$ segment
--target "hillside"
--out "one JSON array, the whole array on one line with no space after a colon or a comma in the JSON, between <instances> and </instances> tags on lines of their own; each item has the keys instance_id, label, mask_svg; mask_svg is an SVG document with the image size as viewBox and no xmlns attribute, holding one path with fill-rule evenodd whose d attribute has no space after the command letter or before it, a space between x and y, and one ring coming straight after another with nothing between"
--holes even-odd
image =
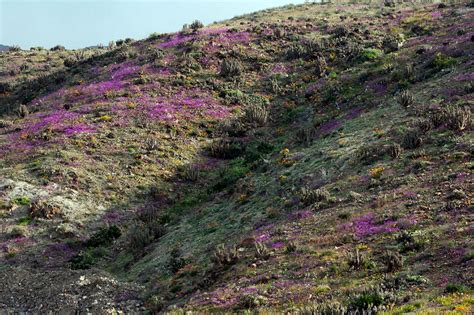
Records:
<instances>
[{"instance_id":1,"label":"hillside","mask_svg":"<svg viewBox=\"0 0 474 315\"><path fill-rule=\"evenodd\" d=\"M153 34L145 40L124 40L110 46L71 51L61 48L0 52L0 312L165 312L230 313L251 310L272 313L317 314L405 314L468 314L473 312L473 151L472 114L473 98L474 6L467 1L456 4L397 4L386 0L385 4L304 4L261 11L204 27L196 23L174 34Z\"/></svg>"}]
</instances>

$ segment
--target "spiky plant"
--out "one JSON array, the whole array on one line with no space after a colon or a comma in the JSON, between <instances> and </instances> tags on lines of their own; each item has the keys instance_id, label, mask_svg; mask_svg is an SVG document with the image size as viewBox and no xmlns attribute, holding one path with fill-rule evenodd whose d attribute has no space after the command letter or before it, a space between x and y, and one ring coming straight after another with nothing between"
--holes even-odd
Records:
<instances>
[{"instance_id":1,"label":"spiky plant","mask_svg":"<svg viewBox=\"0 0 474 315\"><path fill-rule=\"evenodd\" d=\"M200 29L204 27L204 24L200 21L198 20L196 20L192 22L189 27L193 32L196 32Z\"/></svg>"},{"instance_id":2,"label":"spiky plant","mask_svg":"<svg viewBox=\"0 0 474 315\"><path fill-rule=\"evenodd\" d=\"M24 118L29 115L29 111L27 106L23 104L21 106L20 104L18 111L18 115L23 118Z\"/></svg>"},{"instance_id":3,"label":"spiky plant","mask_svg":"<svg viewBox=\"0 0 474 315\"><path fill-rule=\"evenodd\" d=\"M145 149L149 152L154 151L156 148L158 144L157 140L155 138L150 136L145 139Z\"/></svg>"},{"instance_id":4,"label":"spiky plant","mask_svg":"<svg viewBox=\"0 0 474 315\"><path fill-rule=\"evenodd\" d=\"M283 38L286 34L286 32L284 28L279 27L274 30L274 33L275 37L279 38Z\"/></svg>"},{"instance_id":5,"label":"spiky plant","mask_svg":"<svg viewBox=\"0 0 474 315\"><path fill-rule=\"evenodd\" d=\"M460 107L450 106L444 110L445 115L446 119L446 123L448 128L455 131L462 131L470 128L472 124L472 116L470 108L466 106L464 107Z\"/></svg>"},{"instance_id":6,"label":"spiky plant","mask_svg":"<svg viewBox=\"0 0 474 315\"><path fill-rule=\"evenodd\" d=\"M421 131L418 129L411 129L406 132L403 138L403 147L406 149L413 149L417 148L421 146L423 142L422 135Z\"/></svg>"},{"instance_id":7,"label":"spiky plant","mask_svg":"<svg viewBox=\"0 0 474 315\"><path fill-rule=\"evenodd\" d=\"M256 242L255 245L255 254L256 258L264 260L266 260L271 257L269 256L271 255L266 245L260 242Z\"/></svg>"},{"instance_id":8,"label":"spiky plant","mask_svg":"<svg viewBox=\"0 0 474 315\"><path fill-rule=\"evenodd\" d=\"M234 246L230 247L227 247L223 244L221 244L216 247L214 254L211 259L217 265L223 267L232 265L236 263L239 259L239 253L236 247Z\"/></svg>"},{"instance_id":9,"label":"spiky plant","mask_svg":"<svg viewBox=\"0 0 474 315\"><path fill-rule=\"evenodd\" d=\"M397 143L395 143L390 145L389 144L388 151L389 155L394 159L395 159L399 158L402 151L402 150L401 146Z\"/></svg>"},{"instance_id":10,"label":"spiky plant","mask_svg":"<svg viewBox=\"0 0 474 315\"><path fill-rule=\"evenodd\" d=\"M312 141L315 136L315 128L311 126L307 126L299 129L296 133L296 137L298 142L306 146L311 144Z\"/></svg>"},{"instance_id":11,"label":"spiky plant","mask_svg":"<svg viewBox=\"0 0 474 315\"><path fill-rule=\"evenodd\" d=\"M12 122L8 120L0 120L0 128L8 128L12 126L13 126L13 122Z\"/></svg>"},{"instance_id":12,"label":"spiky plant","mask_svg":"<svg viewBox=\"0 0 474 315\"><path fill-rule=\"evenodd\" d=\"M332 302L327 302L319 303L311 305L304 306L296 311L294 314L297 315L342 315L347 314L347 307L339 302L335 301L330 301Z\"/></svg>"},{"instance_id":13,"label":"spiky plant","mask_svg":"<svg viewBox=\"0 0 474 315\"><path fill-rule=\"evenodd\" d=\"M387 272L392 272L400 270L403 266L403 259L401 255L399 253L390 251L386 251L384 257L384 262L387 268Z\"/></svg>"},{"instance_id":14,"label":"spiky plant","mask_svg":"<svg viewBox=\"0 0 474 315\"><path fill-rule=\"evenodd\" d=\"M60 215L61 211L60 207L49 203L45 200L37 200L30 205L30 216L33 218L40 218L51 219L59 215Z\"/></svg>"},{"instance_id":15,"label":"spiky plant","mask_svg":"<svg viewBox=\"0 0 474 315\"><path fill-rule=\"evenodd\" d=\"M304 46L300 44L294 44L290 46L284 51L284 55L285 59L290 60L306 57L308 54L308 49Z\"/></svg>"},{"instance_id":16,"label":"spiky plant","mask_svg":"<svg viewBox=\"0 0 474 315\"><path fill-rule=\"evenodd\" d=\"M300 200L301 200L303 204L307 206L318 202L327 201L330 199L330 193L325 188L313 189L305 187L302 187L299 194L300 196Z\"/></svg>"},{"instance_id":17,"label":"spiky plant","mask_svg":"<svg viewBox=\"0 0 474 315\"><path fill-rule=\"evenodd\" d=\"M224 77L229 78L237 77L241 75L243 71L243 67L241 63L236 59L225 59L222 63L220 69L220 75Z\"/></svg>"},{"instance_id":18,"label":"spiky plant","mask_svg":"<svg viewBox=\"0 0 474 315\"><path fill-rule=\"evenodd\" d=\"M215 141L211 144L209 148L209 152L212 157L224 159L231 159L241 155L244 150L242 142L238 140L234 139L222 139Z\"/></svg>"},{"instance_id":19,"label":"spiky plant","mask_svg":"<svg viewBox=\"0 0 474 315\"><path fill-rule=\"evenodd\" d=\"M412 93L407 90L403 90L399 95L397 99L398 102L402 107L407 108L411 107L414 103L414 98L412 94Z\"/></svg>"},{"instance_id":20,"label":"spiky plant","mask_svg":"<svg viewBox=\"0 0 474 315\"><path fill-rule=\"evenodd\" d=\"M366 257L360 252L358 248L356 248L354 252L350 252L348 255L347 259L348 263L350 269L355 269L353 270L360 269L365 266L366 261Z\"/></svg>"},{"instance_id":21,"label":"spiky plant","mask_svg":"<svg viewBox=\"0 0 474 315\"><path fill-rule=\"evenodd\" d=\"M194 182L198 180L200 176L200 168L195 165L190 164L183 166L181 170L181 176L186 180Z\"/></svg>"},{"instance_id":22,"label":"spiky plant","mask_svg":"<svg viewBox=\"0 0 474 315\"><path fill-rule=\"evenodd\" d=\"M253 126L258 127L263 126L267 123L268 119L268 112L265 106L264 105L256 104L252 104L245 109L245 117L244 115L245 122Z\"/></svg>"},{"instance_id":23,"label":"spiky plant","mask_svg":"<svg viewBox=\"0 0 474 315\"><path fill-rule=\"evenodd\" d=\"M318 56L315 63L315 72L318 77L321 77L325 75L327 68L327 64L326 59L322 56Z\"/></svg>"},{"instance_id":24,"label":"spiky plant","mask_svg":"<svg viewBox=\"0 0 474 315\"><path fill-rule=\"evenodd\" d=\"M294 241L290 241L290 243L289 241L286 247L286 251L287 253L291 253L296 252L298 248L295 242Z\"/></svg>"}]
</instances>

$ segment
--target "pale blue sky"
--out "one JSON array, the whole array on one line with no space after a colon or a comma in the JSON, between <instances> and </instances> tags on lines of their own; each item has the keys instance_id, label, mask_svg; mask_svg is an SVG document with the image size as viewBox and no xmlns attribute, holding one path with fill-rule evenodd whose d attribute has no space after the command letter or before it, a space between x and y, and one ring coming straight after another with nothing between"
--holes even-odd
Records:
<instances>
[{"instance_id":1,"label":"pale blue sky","mask_svg":"<svg viewBox=\"0 0 474 315\"><path fill-rule=\"evenodd\" d=\"M128 37L139 39L147 37L151 33L156 32L160 33L178 31L185 22L186 24L197 18L206 24L262 9L292 3L296 4L305 2L302 0L154 0L45 0L0 0L0 44L13 45L19 45L25 49L35 46L51 47L58 44L62 44L68 48L77 48L95 45L99 43L107 44L111 40L115 40Z\"/></svg>"}]
</instances>

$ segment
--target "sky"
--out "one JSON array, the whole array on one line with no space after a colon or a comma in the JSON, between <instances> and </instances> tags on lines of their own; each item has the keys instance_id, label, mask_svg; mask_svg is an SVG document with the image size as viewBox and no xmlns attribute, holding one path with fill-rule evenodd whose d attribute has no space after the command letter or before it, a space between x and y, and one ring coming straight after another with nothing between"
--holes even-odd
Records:
<instances>
[{"instance_id":1,"label":"sky","mask_svg":"<svg viewBox=\"0 0 474 315\"><path fill-rule=\"evenodd\" d=\"M183 25L197 19L206 24L231 18L235 16L263 9L292 3L297 5L305 0L45 0L0 0L0 44L9 45L18 45L24 49L39 46L47 48L60 44L69 49L81 48L96 45L100 43L106 45L112 40L128 38L141 39L154 32L163 33L179 31Z\"/></svg>"}]
</instances>

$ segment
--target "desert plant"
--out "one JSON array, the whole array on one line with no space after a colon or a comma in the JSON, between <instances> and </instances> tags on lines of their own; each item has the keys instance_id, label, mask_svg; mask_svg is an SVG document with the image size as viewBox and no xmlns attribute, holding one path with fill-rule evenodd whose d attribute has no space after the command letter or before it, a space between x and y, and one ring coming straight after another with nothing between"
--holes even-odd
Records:
<instances>
[{"instance_id":1,"label":"desert plant","mask_svg":"<svg viewBox=\"0 0 474 315\"><path fill-rule=\"evenodd\" d=\"M248 309L252 309L257 308L262 306L267 302L267 298L263 296L255 294L245 294L240 298L239 305L242 308Z\"/></svg>"},{"instance_id":2,"label":"desert plant","mask_svg":"<svg viewBox=\"0 0 474 315\"><path fill-rule=\"evenodd\" d=\"M315 72L318 77L320 77L324 76L327 70L327 64L326 59L322 56L318 56L315 63Z\"/></svg>"},{"instance_id":3,"label":"desert plant","mask_svg":"<svg viewBox=\"0 0 474 315\"><path fill-rule=\"evenodd\" d=\"M442 69L450 67L456 64L456 59L445 55L440 52L437 52L431 61L430 64L431 67L438 71L442 70Z\"/></svg>"},{"instance_id":4,"label":"desert plant","mask_svg":"<svg viewBox=\"0 0 474 315\"><path fill-rule=\"evenodd\" d=\"M424 234L419 231L410 232L405 230L400 232L400 233L397 237L397 241L400 245L400 253L404 253L412 251L419 251L425 248L426 244L428 243L428 239Z\"/></svg>"},{"instance_id":5,"label":"desert plant","mask_svg":"<svg viewBox=\"0 0 474 315\"><path fill-rule=\"evenodd\" d=\"M135 222L129 231L128 236L128 240L130 249L137 251L141 250L152 242L154 238L151 231L148 226L140 222Z\"/></svg>"},{"instance_id":6,"label":"desert plant","mask_svg":"<svg viewBox=\"0 0 474 315\"><path fill-rule=\"evenodd\" d=\"M8 93L12 91L12 84L9 82L0 82L0 94L3 94Z\"/></svg>"},{"instance_id":7,"label":"desert plant","mask_svg":"<svg viewBox=\"0 0 474 315\"><path fill-rule=\"evenodd\" d=\"M61 45L57 45L53 47L49 50L54 51L63 51L67 49L63 46Z\"/></svg>"},{"instance_id":8,"label":"desert plant","mask_svg":"<svg viewBox=\"0 0 474 315\"><path fill-rule=\"evenodd\" d=\"M332 34L336 37L344 37L348 35L349 33L349 31L347 27L345 26L337 26L332 32Z\"/></svg>"},{"instance_id":9,"label":"desert plant","mask_svg":"<svg viewBox=\"0 0 474 315\"><path fill-rule=\"evenodd\" d=\"M397 100L399 104L403 107L407 108L411 107L414 103L414 98L412 94L407 90L403 90L398 96Z\"/></svg>"},{"instance_id":10,"label":"desert plant","mask_svg":"<svg viewBox=\"0 0 474 315\"><path fill-rule=\"evenodd\" d=\"M391 52L397 51L401 46L402 42L395 36L387 36L383 39L382 44L384 51L388 53Z\"/></svg>"},{"instance_id":11,"label":"desert plant","mask_svg":"<svg viewBox=\"0 0 474 315\"><path fill-rule=\"evenodd\" d=\"M244 147L242 142L236 139L229 138L231 139L221 139L213 142L209 148L209 154L213 157L224 159L231 159L240 156L244 151Z\"/></svg>"},{"instance_id":12,"label":"desert plant","mask_svg":"<svg viewBox=\"0 0 474 315\"><path fill-rule=\"evenodd\" d=\"M159 219L160 211L159 207L153 206L148 206L141 209L139 210L136 215L137 219L148 225L155 223L155 222Z\"/></svg>"},{"instance_id":13,"label":"desert plant","mask_svg":"<svg viewBox=\"0 0 474 315\"><path fill-rule=\"evenodd\" d=\"M239 257L239 253L236 247L234 246L230 247L227 247L223 244L221 244L217 246L215 251L211 259L217 265L221 267L224 267L229 266L234 264L238 261Z\"/></svg>"},{"instance_id":14,"label":"desert plant","mask_svg":"<svg viewBox=\"0 0 474 315\"><path fill-rule=\"evenodd\" d=\"M277 78L274 77L270 79L270 81L271 91L276 94L280 93L282 90L282 89Z\"/></svg>"},{"instance_id":15,"label":"desert plant","mask_svg":"<svg viewBox=\"0 0 474 315\"><path fill-rule=\"evenodd\" d=\"M378 58L383 55L383 51L373 48L366 48L368 49L361 50L359 54L359 59L361 59L363 61L367 61L374 60Z\"/></svg>"},{"instance_id":16,"label":"desert plant","mask_svg":"<svg viewBox=\"0 0 474 315\"><path fill-rule=\"evenodd\" d=\"M8 49L9 52L16 52L21 51L21 47L17 45L12 45L14 46L10 46Z\"/></svg>"},{"instance_id":17,"label":"desert plant","mask_svg":"<svg viewBox=\"0 0 474 315\"><path fill-rule=\"evenodd\" d=\"M354 252L351 252L348 254L347 261L349 268L355 270L363 268L366 264L366 256L361 253L360 252L358 248L356 248Z\"/></svg>"},{"instance_id":18,"label":"desert plant","mask_svg":"<svg viewBox=\"0 0 474 315\"><path fill-rule=\"evenodd\" d=\"M44 200L37 200L30 205L30 209L29 209L31 217L36 218L42 218L51 219L60 214L61 212L61 208L56 205L51 204Z\"/></svg>"},{"instance_id":19,"label":"desert plant","mask_svg":"<svg viewBox=\"0 0 474 315\"><path fill-rule=\"evenodd\" d=\"M343 315L347 314L347 307L341 303L336 301L327 302L310 305L305 306L297 310L294 314L301 315Z\"/></svg>"},{"instance_id":20,"label":"desert plant","mask_svg":"<svg viewBox=\"0 0 474 315\"><path fill-rule=\"evenodd\" d=\"M8 128L13 126L15 124L12 121L8 120L0 120L0 128Z\"/></svg>"},{"instance_id":21,"label":"desert plant","mask_svg":"<svg viewBox=\"0 0 474 315\"><path fill-rule=\"evenodd\" d=\"M292 253L296 252L298 248L295 242L294 241L290 241L290 243L289 241L286 247L286 252L288 253Z\"/></svg>"},{"instance_id":22,"label":"desert plant","mask_svg":"<svg viewBox=\"0 0 474 315\"><path fill-rule=\"evenodd\" d=\"M23 104L19 106L18 111L18 115L23 118L24 118L29 115L29 111L27 106Z\"/></svg>"},{"instance_id":23,"label":"desert plant","mask_svg":"<svg viewBox=\"0 0 474 315\"><path fill-rule=\"evenodd\" d=\"M471 111L469 107L461 107L449 106L444 111L444 116L446 119L446 123L448 128L455 131L462 131L467 129L471 126L472 122L472 118Z\"/></svg>"},{"instance_id":24,"label":"desert plant","mask_svg":"<svg viewBox=\"0 0 474 315\"><path fill-rule=\"evenodd\" d=\"M300 44L294 44L285 49L284 54L285 59L290 60L307 57L308 53L308 49L304 46Z\"/></svg>"},{"instance_id":25,"label":"desert plant","mask_svg":"<svg viewBox=\"0 0 474 315\"><path fill-rule=\"evenodd\" d=\"M245 113L244 118L245 122L253 126L257 127L262 126L266 124L268 119L268 112L265 106L264 105L256 104L252 104L245 109Z\"/></svg>"},{"instance_id":26,"label":"desert plant","mask_svg":"<svg viewBox=\"0 0 474 315\"><path fill-rule=\"evenodd\" d=\"M387 291L380 287L373 287L371 288L367 288L357 293L352 296L349 302L348 309L348 314L376 314L380 311L385 310L385 306L393 303L396 301L396 297L393 292Z\"/></svg>"},{"instance_id":27,"label":"desert plant","mask_svg":"<svg viewBox=\"0 0 474 315\"><path fill-rule=\"evenodd\" d=\"M98 232L94 233L84 244L88 247L96 247L108 245L116 239L120 237L122 233L120 229L116 226L112 225L108 227L101 227Z\"/></svg>"},{"instance_id":28,"label":"desert plant","mask_svg":"<svg viewBox=\"0 0 474 315\"><path fill-rule=\"evenodd\" d=\"M383 259L385 264L387 268L387 272L392 272L400 270L403 266L403 261L402 257L399 253L391 251L386 251L384 256Z\"/></svg>"},{"instance_id":29,"label":"desert plant","mask_svg":"<svg viewBox=\"0 0 474 315\"><path fill-rule=\"evenodd\" d=\"M72 58L66 58L63 62L64 66L68 68L71 68L76 65L76 60Z\"/></svg>"},{"instance_id":30,"label":"desert plant","mask_svg":"<svg viewBox=\"0 0 474 315\"><path fill-rule=\"evenodd\" d=\"M198 166L190 164L186 164L188 165L183 166L180 171L180 174L183 179L194 182L198 180L200 175L200 170Z\"/></svg>"},{"instance_id":31,"label":"desert plant","mask_svg":"<svg viewBox=\"0 0 474 315\"><path fill-rule=\"evenodd\" d=\"M200 29L204 27L204 25L201 21L197 20L193 21L189 26L189 28L194 32L196 32Z\"/></svg>"},{"instance_id":32,"label":"desert plant","mask_svg":"<svg viewBox=\"0 0 474 315\"><path fill-rule=\"evenodd\" d=\"M156 138L150 136L145 139L145 147L146 151L150 152L155 150L158 144Z\"/></svg>"},{"instance_id":33,"label":"desert plant","mask_svg":"<svg viewBox=\"0 0 474 315\"><path fill-rule=\"evenodd\" d=\"M445 292L449 294L456 293L464 293L468 291L467 287L461 284L453 283L451 283L445 286Z\"/></svg>"},{"instance_id":34,"label":"desert plant","mask_svg":"<svg viewBox=\"0 0 474 315\"><path fill-rule=\"evenodd\" d=\"M28 233L27 228L24 226L14 226L10 231L8 234L9 238L14 238L25 237Z\"/></svg>"},{"instance_id":35,"label":"desert plant","mask_svg":"<svg viewBox=\"0 0 474 315\"><path fill-rule=\"evenodd\" d=\"M399 158L402 151L402 150L401 146L397 143L396 143L389 145L387 150L388 150L389 155L394 159L395 159Z\"/></svg>"},{"instance_id":36,"label":"desert plant","mask_svg":"<svg viewBox=\"0 0 474 315\"><path fill-rule=\"evenodd\" d=\"M266 245L260 242L256 242L255 245L255 255L257 259L267 260L270 256L270 252L266 246Z\"/></svg>"},{"instance_id":37,"label":"desert plant","mask_svg":"<svg viewBox=\"0 0 474 315\"><path fill-rule=\"evenodd\" d=\"M403 138L402 144L405 149L413 149L417 148L421 146L423 142L422 135L421 131L419 129L415 128L416 129L411 129L406 132Z\"/></svg>"},{"instance_id":38,"label":"desert plant","mask_svg":"<svg viewBox=\"0 0 474 315\"><path fill-rule=\"evenodd\" d=\"M278 38L283 38L286 34L286 32L284 28L278 27L280 28L276 28L273 32L274 36Z\"/></svg>"},{"instance_id":39,"label":"desert plant","mask_svg":"<svg viewBox=\"0 0 474 315\"><path fill-rule=\"evenodd\" d=\"M327 201L330 200L330 194L325 188L313 189L306 187L302 187L304 188L301 188L299 193L300 199L303 204L307 206L313 204L317 202Z\"/></svg>"},{"instance_id":40,"label":"desert plant","mask_svg":"<svg viewBox=\"0 0 474 315\"><path fill-rule=\"evenodd\" d=\"M311 144L312 141L315 136L315 128L314 128L311 126L307 127L307 126L299 129L296 133L296 138L298 142L306 146Z\"/></svg>"},{"instance_id":41,"label":"desert plant","mask_svg":"<svg viewBox=\"0 0 474 315\"><path fill-rule=\"evenodd\" d=\"M421 118L416 121L415 121L414 125L419 129L422 134L426 134L428 132L432 129L433 129L433 122L429 119L423 118Z\"/></svg>"},{"instance_id":42,"label":"desert plant","mask_svg":"<svg viewBox=\"0 0 474 315\"><path fill-rule=\"evenodd\" d=\"M220 75L227 78L232 78L237 77L241 75L243 71L243 67L241 63L236 59L225 59L222 63L220 69Z\"/></svg>"},{"instance_id":43,"label":"desert plant","mask_svg":"<svg viewBox=\"0 0 474 315\"><path fill-rule=\"evenodd\" d=\"M186 259L182 257L182 255L181 251L179 247L175 247L171 250L168 262L168 264L169 268L172 273L176 273L177 272L187 264L187 263Z\"/></svg>"}]
</instances>

